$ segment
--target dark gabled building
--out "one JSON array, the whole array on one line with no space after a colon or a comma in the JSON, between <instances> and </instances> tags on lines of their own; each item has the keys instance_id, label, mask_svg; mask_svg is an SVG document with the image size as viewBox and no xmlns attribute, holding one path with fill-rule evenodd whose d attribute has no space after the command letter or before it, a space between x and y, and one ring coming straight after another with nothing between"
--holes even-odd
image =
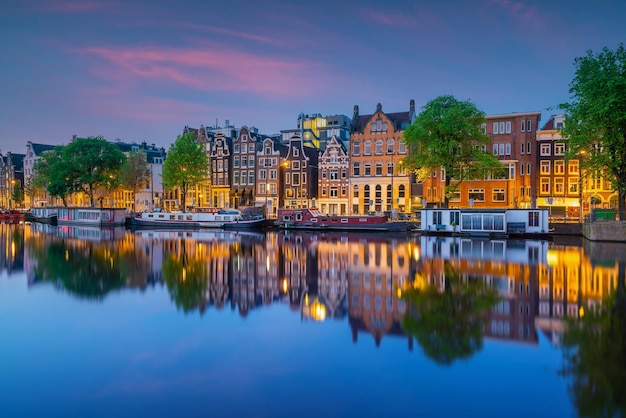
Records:
<instances>
[{"instance_id":1,"label":"dark gabled building","mask_svg":"<svg viewBox=\"0 0 626 418\"><path fill-rule=\"evenodd\" d=\"M317 196L318 172L318 150L309 146L305 146L301 137L295 135L290 138L288 151L285 161L285 176L283 185L284 195L283 203L281 207L293 209L315 206L315 200Z\"/></svg>"}]
</instances>

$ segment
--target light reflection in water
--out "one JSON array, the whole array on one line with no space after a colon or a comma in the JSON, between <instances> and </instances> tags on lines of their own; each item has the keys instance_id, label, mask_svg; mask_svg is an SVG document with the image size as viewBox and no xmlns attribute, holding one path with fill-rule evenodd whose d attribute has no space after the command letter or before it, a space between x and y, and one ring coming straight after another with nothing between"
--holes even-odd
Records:
<instances>
[{"instance_id":1,"label":"light reflection in water","mask_svg":"<svg viewBox=\"0 0 626 418\"><path fill-rule=\"evenodd\" d=\"M158 285L166 286L175 305L185 313L197 312L201 314L210 308L221 309L227 306L245 316L253 310L275 303L285 303L304 317L319 320L349 317L355 342L360 331L370 333L378 344L386 334L404 334L399 322L407 312L406 292L433 287L444 293L446 287L446 265L464 282L479 281L498 292L499 299L489 311L484 332L485 336L536 343L538 329L548 333L557 341L563 330L563 318L583 316L585 311L601 304L603 299L616 288L618 269L615 259L599 259L601 252L596 250L594 260L590 255L595 247L557 245L544 241L488 240L424 236L394 237L343 234L226 232L217 230L179 231L104 229L33 224L32 226L2 225L2 241L5 246L3 265L9 270L22 258L30 285L48 281L80 298L104 298L109 291Z\"/></svg>"}]
</instances>

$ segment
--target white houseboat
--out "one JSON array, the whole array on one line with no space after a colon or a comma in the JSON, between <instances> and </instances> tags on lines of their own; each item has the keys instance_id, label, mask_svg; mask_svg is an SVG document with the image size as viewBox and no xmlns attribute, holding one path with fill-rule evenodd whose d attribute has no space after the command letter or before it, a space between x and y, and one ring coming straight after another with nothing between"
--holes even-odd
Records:
<instances>
[{"instance_id":1,"label":"white houseboat","mask_svg":"<svg viewBox=\"0 0 626 418\"><path fill-rule=\"evenodd\" d=\"M141 227L160 228L212 228L235 229L251 229L261 227L266 219L261 215L247 215L236 209L217 209L209 211L208 209L201 212L164 212L158 211L137 213L132 219L131 222L133 226Z\"/></svg>"},{"instance_id":2,"label":"white houseboat","mask_svg":"<svg viewBox=\"0 0 626 418\"><path fill-rule=\"evenodd\" d=\"M60 226L64 224L77 225L108 226L125 225L126 219L126 208L105 208L83 207L57 207L57 222Z\"/></svg>"},{"instance_id":3,"label":"white houseboat","mask_svg":"<svg viewBox=\"0 0 626 418\"><path fill-rule=\"evenodd\" d=\"M31 209L31 220L35 222L47 224L56 225L57 221L58 207L35 207Z\"/></svg>"},{"instance_id":4,"label":"white houseboat","mask_svg":"<svg viewBox=\"0 0 626 418\"><path fill-rule=\"evenodd\" d=\"M427 234L455 234L471 236L515 236L548 234L549 230L548 221L548 209L446 209L429 208L421 210L421 222L420 231Z\"/></svg>"}]
</instances>

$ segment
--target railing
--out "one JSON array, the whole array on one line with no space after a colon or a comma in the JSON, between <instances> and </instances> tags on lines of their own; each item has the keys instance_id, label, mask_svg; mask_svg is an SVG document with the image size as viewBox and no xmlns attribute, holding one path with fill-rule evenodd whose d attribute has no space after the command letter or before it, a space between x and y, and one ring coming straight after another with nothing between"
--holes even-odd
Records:
<instances>
[{"instance_id":1,"label":"railing","mask_svg":"<svg viewBox=\"0 0 626 418\"><path fill-rule=\"evenodd\" d=\"M585 220L587 222L595 222L618 221L626 222L626 212L620 212L616 210L612 209L593 209L590 214L586 215Z\"/></svg>"}]
</instances>

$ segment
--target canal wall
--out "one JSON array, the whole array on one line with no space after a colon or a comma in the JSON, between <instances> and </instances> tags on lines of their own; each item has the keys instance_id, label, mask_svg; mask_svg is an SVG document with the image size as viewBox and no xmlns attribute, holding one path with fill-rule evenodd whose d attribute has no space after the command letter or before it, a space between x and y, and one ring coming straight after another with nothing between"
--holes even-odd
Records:
<instances>
[{"instance_id":1,"label":"canal wall","mask_svg":"<svg viewBox=\"0 0 626 418\"><path fill-rule=\"evenodd\" d=\"M587 239L591 241L623 242L626 242L626 222L618 221L605 221L601 222L587 222L582 225L582 235Z\"/></svg>"}]
</instances>

